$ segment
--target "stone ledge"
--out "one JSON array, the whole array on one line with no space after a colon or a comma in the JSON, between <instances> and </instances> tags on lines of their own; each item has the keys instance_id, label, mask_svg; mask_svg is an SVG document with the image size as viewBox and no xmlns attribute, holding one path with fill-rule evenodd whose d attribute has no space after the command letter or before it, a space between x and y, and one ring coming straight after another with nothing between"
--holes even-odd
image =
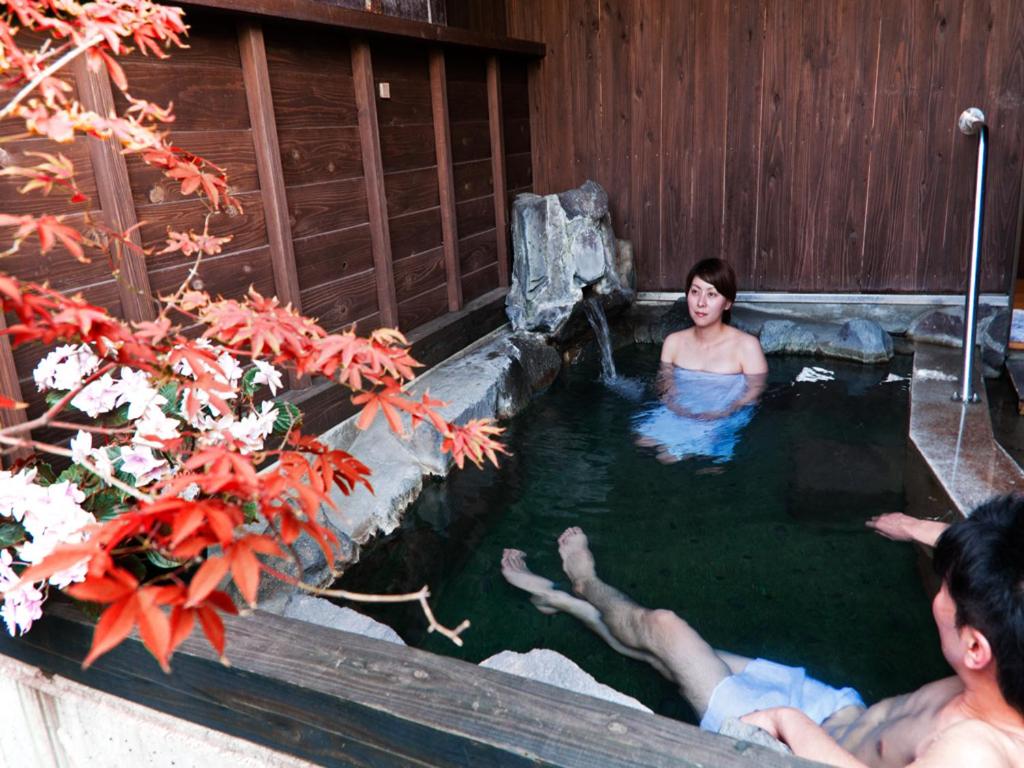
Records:
<instances>
[{"instance_id":1,"label":"stone ledge","mask_svg":"<svg viewBox=\"0 0 1024 768\"><path fill-rule=\"evenodd\" d=\"M995 495L1013 492L1024 492L1024 472L995 440L989 415L985 388L976 366L975 389L980 398L978 403L964 405L952 399L952 394L957 390L962 358L958 349L918 343L915 353L911 392L909 437L911 445L948 499L949 512L964 517L979 504Z\"/></svg>"}]
</instances>

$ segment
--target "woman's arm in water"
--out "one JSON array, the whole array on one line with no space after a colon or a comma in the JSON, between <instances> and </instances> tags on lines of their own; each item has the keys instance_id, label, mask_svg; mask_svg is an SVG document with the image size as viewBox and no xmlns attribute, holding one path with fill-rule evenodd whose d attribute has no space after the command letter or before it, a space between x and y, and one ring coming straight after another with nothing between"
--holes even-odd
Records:
<instances>
[{"instance_id":1,"label":"woman's arm in water","mask_svg":"<svg viewBox=\"0 0 1024 768\"><path fill-rule=\"evenodd\" d=\"M868 520L866 525L881 535L895 541L913 541L928 547L934 547L938 539L948 526L948 523L932 520L924 520L901 513L895 512L879 515Z\"/></svg>"}]
</instances>

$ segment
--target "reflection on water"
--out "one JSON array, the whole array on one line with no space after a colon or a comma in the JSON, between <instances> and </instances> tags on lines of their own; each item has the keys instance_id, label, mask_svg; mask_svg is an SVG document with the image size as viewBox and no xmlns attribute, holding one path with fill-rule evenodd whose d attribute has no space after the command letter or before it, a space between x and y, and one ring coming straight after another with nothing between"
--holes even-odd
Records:
<instances>
[{"instance_id":1,"label":"reflection on water","mask_svg":"<svg viewBox=\"0 0 1024 768\"><path fill-rule=\"evenodd\" d=\"M461 649L426 631L416 606L355 606L396 628L408 643L476 662L499 651L548 647L570 657L600 681L634 696L661 713L692 719L671 685L641 663L618 656L567 615L544 616L500 577L499 562L504 546L525 550L530 567L568 590L555 547L556 536L569 525L580 525L589 535L601 576L644 604L678 610L715 646L808 667L812 675L832 683L857 687L869 701L910 689L948 672L939 653L927 599L916 573L915 550L868 533L862 525L869 516L903 507L903 469L908 401L908 382L883 383L891 373L907 375L910 359L898 358L889 366L866 367L828 361L836 381L793 384L808 358L771 359L768 386L757 409L732 447L732 460L722 465L705 456L667 465L656 460L656 450L634 444L634 423L658 403L654 383L659 351L652 345L616 351L621 373L643 383L643 402L627 400L601 384L597 363L579 365L508 425L507 443L512 453L499 469L467 470L427 487L396 533L369 550L343 580L345 588L378 591L409 591L428 583L439 619L450 626L467 617L472 623Z\"/></svg>"}]
</instances>

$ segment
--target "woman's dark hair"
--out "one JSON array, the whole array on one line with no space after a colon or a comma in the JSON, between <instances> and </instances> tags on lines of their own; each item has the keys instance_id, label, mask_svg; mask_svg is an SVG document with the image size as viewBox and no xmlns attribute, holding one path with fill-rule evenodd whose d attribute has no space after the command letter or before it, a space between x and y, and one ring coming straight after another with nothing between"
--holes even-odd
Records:
<instances>
[{"instance_id":1,"label":"woman's dark hair","mask_svg":"<svg viewBox=\"0 0 1024 768\"><path fill-rule=\"evenodd\" d=\"M989 642L995 660L998 684L1004 698L1019 713L1024 714L1024 495L1008 495L995 498L978 507L969 517L950 526L937 541L933 562L936 572L945 582L956 608L957 627L970 626L981 632Z\"/></svg>"},{"instance_id":2,"label":"woman's dark hair","mask_svg":"<svg viewBox=\"0 0 1024 768\"><path fill-rule=\"evenodd\" d=\"M695 276L714 286L719 293L731 302L735 302L737 291L737 284L734 270L730 264L724 260L717 258L706 258L696 263L691 269L686 277L685 290L688 294ZM728 322L731 314L727 309L723 314L723 321Z\"/></svg>"}]
</instances>

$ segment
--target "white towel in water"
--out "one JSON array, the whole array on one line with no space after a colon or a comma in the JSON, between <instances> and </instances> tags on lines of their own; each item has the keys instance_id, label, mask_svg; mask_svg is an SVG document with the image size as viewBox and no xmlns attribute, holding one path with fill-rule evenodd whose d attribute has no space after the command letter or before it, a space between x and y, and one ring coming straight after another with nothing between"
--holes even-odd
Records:
<instances>
[{"instance_id":1,"label":"white towel in water","mask_svg":"<svg viewBox=\"0 0 1024 768\"><path fill-rule=\"evenodd\" d=\"M796 377L795 382L808 382L831 381L836 377L833 371L824 368L816 367L804 367Z\"/></svg>"}]
</instances>

